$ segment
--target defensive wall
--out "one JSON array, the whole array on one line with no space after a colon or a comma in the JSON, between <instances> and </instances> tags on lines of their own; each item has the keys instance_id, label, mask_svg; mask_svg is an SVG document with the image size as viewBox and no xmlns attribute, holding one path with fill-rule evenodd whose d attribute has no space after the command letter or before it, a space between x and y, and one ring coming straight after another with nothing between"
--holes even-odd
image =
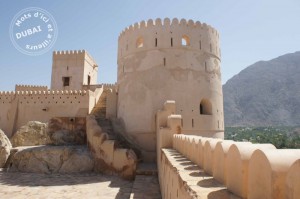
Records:
<instances>
[{"instance_id":1,"label":"defensive wall","mask_svg":"<svg viewBox=\"0 0 300 199\"><path fill-rule=\"evenodd\" d=\"M221 76L220 69L221 55L219 45L219 35L217 31L207 24L184 19L180 20L176 19L171 20L167 18L163 20L160 19L144 21L135 24L127 28L120 34L118 42L118 79L117 83L118 89L117 117L124 121L126 132L135 138L137 141L145 150L155 152L156 139L155 128L155 116L156 112L166 100L171 99L176 101L178 114L182 115L182 131L186 134L194 134L211 137L223 138L224 126L223 101ZM192 95L194 97L186 97Z\"/></svg>"},{"instance_id":2,"label":"defensive wall","mask_svg":"<svg viewBox=\"0 0 300 199\"><path fill-rule=\"evenodd\" d=\"M176 109L174 101L167 101L162 110L157 113L157 158L160 185L163 199L200 198L216 198L279 199L299 199L300 175L300 149L277 149L271 144L253 144L249 142L235 142L230 140L226 140L181 134L181 116L174 114Z\"/></svg>"},{"instance_id":3,"label":"defensive wall","mask_svg":"<svg viewBox=\"0 0 300 199\"><path fill-rule=\"evenodd\" d=\"M22 91L0 92L0 128L5 132L8 137L12 136L18 128L30 121L48 122L48 120L54 117L86 117L90 113L97 102L100 96L103 91L103 87L97 88L94 92L83 90L64 90L56 91L52 90L32 91Z\"/></svg>"},{"instance_id":4,"label":"defensive wall","mask_svg":"<svg viewBox=\"0 0 300 199\"><path fill-rule=\"evenodd\" d=\"M30 85L16 85L15 87L15 91L48 91L48 87L46 86Z\"/></svg>"}]
</instances>

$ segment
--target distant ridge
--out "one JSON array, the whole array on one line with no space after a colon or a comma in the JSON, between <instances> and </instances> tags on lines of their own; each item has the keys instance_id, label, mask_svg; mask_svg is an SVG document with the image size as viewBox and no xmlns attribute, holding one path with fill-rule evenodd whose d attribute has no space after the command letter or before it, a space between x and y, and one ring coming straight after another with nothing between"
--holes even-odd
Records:
<instances>
[{"instance_id":1,"label":"distant ridge","mask_svg":"<svg viewBox=\"0 0 300 199\"><path fill-rule=\"evenodd\" d=\"M295 126L300 125L300 51L294 53L286 54L277 58L267 61L260 61L248 67L233 77L223 86L224 104L225 126Z\"/></svg>"}]
</instances>

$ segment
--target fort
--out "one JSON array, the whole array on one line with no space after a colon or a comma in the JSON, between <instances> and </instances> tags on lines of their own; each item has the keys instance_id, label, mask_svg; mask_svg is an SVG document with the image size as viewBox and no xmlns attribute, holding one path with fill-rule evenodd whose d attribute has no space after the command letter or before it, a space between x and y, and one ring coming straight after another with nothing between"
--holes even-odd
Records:
<instances>
[{"instance_id":1,"label":"fort","mask_svg":"<svg viewBox=\"0 0 300 199\"><path fill-rule=\"evenodd\" d=\"M157 164L158 174L163 199L189 198L299 198L300 150L280 150L269 144L258 145L246 142L242 143L224 140L224 119L222 85L220 68L221 62L221 54L218 31L205 23L167 18L140 22L128 27L118 37L117 80L116 84L97 84L98 64L86 50L53 51L51 86L16 85L15 91L0 91L0 127L10 139L14 137L18 129L32 121L47 122L54 118L60 118L69 125L79 120L73 118L85 118L86 143L95 163L94 170L109 173L119 173L122 177L134 179L137 166L140 162ZM281 157L274 155L281 153Z\"/></svg>"}]
</instances>

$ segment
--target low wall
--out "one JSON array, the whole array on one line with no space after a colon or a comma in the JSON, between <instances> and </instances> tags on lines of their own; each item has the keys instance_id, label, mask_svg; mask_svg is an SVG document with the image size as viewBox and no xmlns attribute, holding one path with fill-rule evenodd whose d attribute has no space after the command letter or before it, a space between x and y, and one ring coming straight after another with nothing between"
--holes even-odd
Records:
<instances>
[{"instance_id":1,"label":"low wall","mask_svg":"<svg viewBox=\"0 0 300 199\"><path fill-rule=\"evenodd\" d=\"M187 158L194 160L194 163L203 168L198 159L203 157L204 166L204 170L225 186L227 187L229 191L242 198L246 198L250 199L261 198L267 199L280 198L284 199L289 198L297 198L296 193L299 189L300 178L297 179L292 177L293 176L300 172L300 167L294 166L296 168L292 168L292 164L299 164L300 158L300 149L276 149L272 144L252 144L248 142L244 143L225 140L210 139L199 137L183 135L174 135L173 141L175 149L181 153L185 153ZM205 145L201 144L203 139ZM192 152L186 153L186 151L194 151Z\"/></svg>"},{"instance_id":2,"label":"low wall","mask_svg":"<svg viewBox=\"0 0 300 199\"><path fill-rule=\"evenodd\" d=\"M300 172L300 149L277 149L271 144L254 144L247 142L237 142L226 140L179 134L176 130L181 128L181 123L171 126L172 122L177 120L165 111L159 111L158 116L163 112L165 113L164 118L157 118L161 121L157 121L158 166L161 191L164 199L175 198L225 198L229 197L255 199L294 199L299 198ZM186 170L197 168L194 173L188 174ZM163 107L171 112L168 104ZM181 168L185 165L189 165L189 168ZM203 178L210 178L204 183ZM222 186L224 192L220 191ZM171 103L175 107L175 102ZM224 194L219 196L215 194ZM167 124L163 121L168 121ZM203 195L205 191L206 195Z\"/></svg>"}]
</instances>

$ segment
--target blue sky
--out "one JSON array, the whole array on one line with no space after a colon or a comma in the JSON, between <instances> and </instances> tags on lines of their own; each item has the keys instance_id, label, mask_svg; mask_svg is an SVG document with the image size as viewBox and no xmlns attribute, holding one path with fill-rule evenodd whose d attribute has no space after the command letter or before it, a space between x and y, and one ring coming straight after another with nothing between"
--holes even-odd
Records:
<instances>
[{"instance_id":1,"label":"blue sky","mask_svg":"<svg viewBox=\"0 0 300 199\"><path fill-rule=\"evenodd\" d=\"M246 67L260 60L268 60L290 52L300 51L300 0L273 1L269 0L252 1L248 0L193 0L185 1L163 0L90 0L83 1L75 0L53 0L49 1L27 0L0 0L0 90L14 90L14 84L50 85L51 78L52 50L68 50L85 49L92 55L99 65L98 82L112 83L116 81L117 57L117 42L119 33L126 27L142 20L161 18L181 18L197 20L207 23L216 28L220 33L222 57L222 79L223 83ZM21 10L30 7L39 7L48 11L55 19L59 30L57 41L50 51L40 56L30 56L20 53L13 45L9 37L9 28L11 20Z\"/></svg>"}]
</instances>

